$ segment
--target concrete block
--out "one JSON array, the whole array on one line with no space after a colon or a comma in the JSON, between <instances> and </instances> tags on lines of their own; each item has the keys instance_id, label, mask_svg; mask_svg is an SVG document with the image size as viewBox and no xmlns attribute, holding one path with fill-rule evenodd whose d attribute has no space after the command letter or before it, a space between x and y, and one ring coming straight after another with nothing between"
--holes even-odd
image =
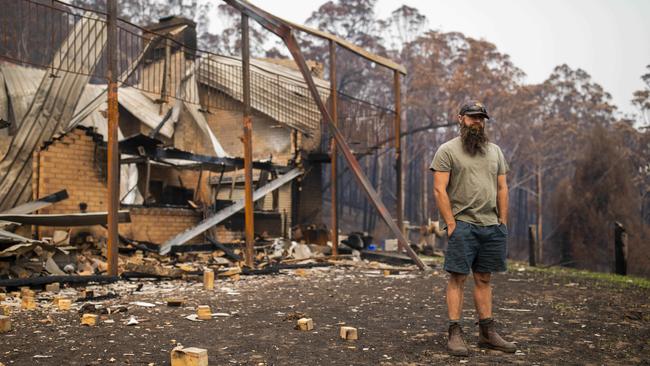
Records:
<instances>
[{"instance_id":1,"label":"concrete block","mask_svg":"<svg viewBox=\"0 0 650 366\"><path fill-rule=\"evenodd\" d=\"M385 241L384 250L387 251L397 251L398 249L398 240L396 239L386 239Z\"/></svg>"},{"instance_id":2,"label":"concrete block","mask_svg":"<svg viewBox=\"0 0 650 366\"><path fill-rule=\"evenodd\" d=\"M94 326L97 324L98 320L98 315L94 314L89 314L87 313L82 315L81 322L82 325Z\"/></svg>"},{"instance_id":3,"label":"concrete block","mask_svg":"<svg viewBox=\"0 0 650 366\"><path fill-rule=\"evenodd\" d=\"M64 311L70 310L72 301L71 300L71 299L64 298L60 298L57 305L59 310Z\"/></svg>"},{"instance_id":4,"label":"concrete block","mask_svg":"<svg viewBox=\"0 0 650 366\"><path fill-rule=\"evenodd\" d=\"M213 290L214 288L214 271L211 269L205 269L203 275L203 281L204 289L207 290Z\"/></svg>"},{"instance_id":5,"label":"concrete block","mask_svg":"<svg viewBox=\"0 0 650 366\"><path fill-rule=\"evenodd\" d=\"M358 333L356 328L347 326L341 326L340 329L340 336L342 339L349 340L357 340L358 338Z\"/></svg>"},{"instance_id":6,"label":"concrete block","mask_svg":"<svg viewBox=\"0 0 650 366\"><path fill-rule=\"evenodd\" d=\"M313 320L310 318L300 318L302 319L298 319L296 327L298 330L307 331L312 330L314 329Z\"/></svg>"},{"instance_id":7,"label":"concrete block","mask_svg":"<svg viewBox=\"0 0 650 366\"><path fill-rule=\"evenodd\" d=\"M11 331L11 320L8 316L2 315L0 315L0 333L3 333Z\"/></svg>"},{"instance_id":8,"label":"concrete block","mask_svg":"<svg viewBox=\"0 0 650 366\"><path fill-rule=\"evenodd\" d=\"M208 366L208 356L207 351L208 350L194 347L183 348L181 347L175 347L171 352L171 366Z\"/></svg>"},{"instance_id":9,"label":"concrete block","mask_svg":"<svg viewBox=\"0 0 650 366\"><path fill-rule=\"evenodd\" d=\"M36 303L34 297L30 296L26 296L28 297L23 297L21 303L21 308L24 310L32 310L36 309Z\"/></svg>"},{"instance_id":10,"label":"concrete block","mask_svg":"<svg viewBox=\"0 0 650 366\"><path fill-rule=\"evenodd\" d=\"M33 297L35 296L35 292L28 287L21 287L20 290L20 296L23 297Z\"/></svg>"},{"instance_id":11,"label":"concrete block","mask_svg":"<svg viewBox=\"0 0 650 366\"><path fill-rule=\"evenodd\" d=\"M212 319L212 313L210 307L207 305L199 305L197 309L197 313L198 319L204 320L208 320Z\"/></svg>"}]
</instances>

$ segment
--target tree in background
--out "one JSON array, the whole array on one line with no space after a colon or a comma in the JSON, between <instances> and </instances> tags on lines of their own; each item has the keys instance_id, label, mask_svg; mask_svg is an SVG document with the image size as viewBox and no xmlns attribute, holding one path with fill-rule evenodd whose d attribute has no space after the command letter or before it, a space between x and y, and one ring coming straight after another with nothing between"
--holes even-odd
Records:
<instances>
[{"instance_id":1,"label":"tree in background","mask_svg":"<svg viewBox=\"0 0 650 366\"><path fill-rule=\"evenodd\" d=\"M645 270L637 264L649 263L648 244L643 241L646 233L638 219L639 209L639 202L634 180L636 173L634 165L630 159L634 153L624 144L623 135L614 128L598 125L588 130L584 148L579 150L580 154L577 158L574 174L563 179L558 185L553 198L554 204L554 220L558 228L554 231L554 237L562 250L562 264L606 272L613 270L613 241L614 223L618 221L622 223L629 235L630 257L637 274Z\"/></svg>"},{"instance_id":2,"label":"tree in background","mask_svg":"<svg viewBox=\"0 0 650 366\"><path fill-rule=\"evenodd\" d=\"M641 115L642 123L642 128L650 128L650 65L647 65L646 68L648 72L640 77L645 82L645 88L641 90L634 92L634 97L632 101L634 105L638 108Z\"/></svg>"}]
</instances>

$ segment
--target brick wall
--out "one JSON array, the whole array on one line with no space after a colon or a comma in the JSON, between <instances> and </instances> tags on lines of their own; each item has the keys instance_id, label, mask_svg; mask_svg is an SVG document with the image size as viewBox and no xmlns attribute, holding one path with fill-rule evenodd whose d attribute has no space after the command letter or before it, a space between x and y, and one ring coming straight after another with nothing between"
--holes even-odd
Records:
<instances>
[{"instance_id":1,"label":"brick wall","mask_svg":"<svg viewBox=\"0 0 650 366\"><path fill-rule=\"evenodd\" d=\"M106 211L107 189L105 181L99 169L99 164L106 164L96 159L101 155L96 153L97 146L94 139L98 137L88 130L77 128L66 135L53 141L42 149L34 153L33 162L34 198L40 198L64 189L68 192L69 198L38 211L43 214L70 213L80 213L79 203L86 203L88 212L99 211ZM49 236L54 228L40 227L39 231L40 235Z\"/></svg>"},{"instance_id":2,"label":"brick wall","mask_svg":"<svg viewBox=\"0 0 650 366\"><path fill-rule=\"evenodd\" d=\"M182 108L182 109L179 119L180 122L175 125L174 136L173 134L174 146L179 149L196 154L215 156L215 153L210 138L201 131L191 115L186 108Z\"/></svg>"},{"instance_id":3,"label":"brick wall","mask_svg":"<svg viewBox=\"0 0 650 366\"><path fill-rule=\"evenodd\" d=\"M107 187L99 167L105 165L106 161L95 161L100 154L96 153L97 145L93 138L98 138L90 130L77 128L61 138L57 139L34 154L34 192L36 198L45 196L63 189L67 190L69 198L39 211L39 213L80 213L79 203L87 203L87 212L106 211ZM161 243L180 232L196 224L201 218L201 214L188 209L150 208L130 208L132 223L119 224L119 233L131 239ZM75 228L73 232L81 230L94 232L98 235L106 235L101 225L90 228ZM54 229L63 229L65 228L39 227L39 236L51 236ZM196 182L190 180L188 176L184 176L184 181L193 186ZM198 236L193 242L202 242L202 237Z\"/></svg>"},{"instance_id":4,"label":"brick wall","mask_svg":"<svg viewBox=\"0 0 650 366\"><path fill-rule=\"evenodd\" d=\"M160 244L181 232L196 225L202 218L201 213L189 209L173 208L159 208L139 207L130 209L131 223L123 225L122 234L135 240L140 241L145 241ZM204 243L203 235L199 235L188 243Z\"/></svg>"}]
</instances>

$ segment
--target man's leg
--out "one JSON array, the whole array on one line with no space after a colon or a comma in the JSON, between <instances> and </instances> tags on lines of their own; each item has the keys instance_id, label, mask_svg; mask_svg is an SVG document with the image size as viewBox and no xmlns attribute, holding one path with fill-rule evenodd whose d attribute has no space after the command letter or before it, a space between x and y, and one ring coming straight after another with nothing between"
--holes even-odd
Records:
<instances>
[{"instance_id":1,"label":"man's leg","mask_svg":"<svg viewBox=\"0 0 650 366\"><path fill-rule=\"evenodd\" d=\"M471 224L460 221L457 221L457 225L455 230L450 237L448 247L445 254L444 270L450 274L446 292L449 320L449 336L447 346L448 350L451 355L462 356L467 356L469 352L467 347L462 337L462 329L461 325L464 291L464 283L470 271L471 264L474 260L478 245L471 231Z\"/></svg>"},{"instance_id":2,"label":"man's leg","mask_svg":"<svg viewBox=\"0 0 650 366\"><path fill-rule=\"evenodd\" d=\"M491 273L487 272L487 273L474 272L473 274L475 287L473 292L475 307L478 314L479 320L490 318L492 317L492 290L490 282L491 278Z\"/></svg>"},{"instance_id":3,"label":"man's leg","mask_svg":"<svg viewBox=\"0 0 650 366\"><path fill-rule=\"evenodd\" d=\"M464 298L464 285L467 275L455 273L450 273L450 277L447 285L446 296L449 320L459 322L462 315L462 309Z\"/></svg>"},{"instance_id":4,"label":"man's leg","mask_svg":"<svg viewBox=\"0 0 650 366\"><path fill-rule=\"evenodd\" d=\"M506 341L497 333L495 323L492 318L492 290L490 282L492 272L506 271L506 238L507 234L505 226L494 225L481 228L479 238L481 241L480 249L473 267L475 286L473 294L474 294L475 306L478 313L479 321L479 346L486 347L512 353L516 351L516 344Z\"/></svg>"},{"instance_id":5,"label":"man's leg","mask_svg":"<svg viewBox=\"0 0 650 366\"><path fill-rule=\"evenodd\" d=\"M446 297L448 309L449 320L449 324L447 349L451 355L460 356L467 356L469 352L467 347L462 337L462 331L461 322L464 293L464 285L467 275L450 272L450 277L447 286Z\"/></svg>"}]
</instances>

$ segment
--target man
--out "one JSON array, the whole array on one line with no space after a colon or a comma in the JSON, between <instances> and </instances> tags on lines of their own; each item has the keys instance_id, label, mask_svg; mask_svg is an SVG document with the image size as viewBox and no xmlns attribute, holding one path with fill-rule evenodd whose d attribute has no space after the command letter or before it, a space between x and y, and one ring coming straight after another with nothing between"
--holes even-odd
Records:
<instances>
[{"instance_id":1,"label":"man","mask_svg":"<svg viewBox=\"0 0 650 366\"><path fill-rule=\"evenodd\" d=\"M485 132L485 121L489 118L485 105L472 101L462 106L457 117L460 125L460 136L443 144L436 153L430 167L434 172L434 195L448 234L448 247L445 257L444 268L450 275L446 292L449 320L449 335L447 347L450 354L460 356L468 356L468 349L462 337L461 323L464 283L471 269L474 281L474 303L479 319L479 345L511 353L516 351L515 345L502 339L496 331L492 315L492 293L490 283L491 273L506 271L506 253L508 198L506 175L509 169L502 152L497 145L489 142Z\"/></svg>"}]
</instances>

